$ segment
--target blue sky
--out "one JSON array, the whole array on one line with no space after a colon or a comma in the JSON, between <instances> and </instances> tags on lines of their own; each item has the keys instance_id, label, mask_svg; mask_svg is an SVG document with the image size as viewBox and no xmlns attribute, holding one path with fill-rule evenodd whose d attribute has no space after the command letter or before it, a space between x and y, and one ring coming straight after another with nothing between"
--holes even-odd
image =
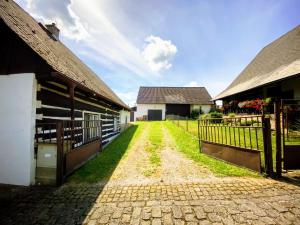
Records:
<instances>
[{"instance_id":1,"label":"blue sky","mask_svg":"<svg viewBox=\"0 0 300 225\"><path fill-rule=\"evenodd\" d=\"M68 47L100 76L122 99L126 104L134 105L139 86L205 86L213 97L229 85L233 80L264 46L300 24L300 0L279 0L275 1L261 0L248 1L244 0L231 1L227 0L209 0L205 1L195 0L176 1L172 0L88 0L17 0L19 4L39 21L45 23L56 22L61 30L61 39Z\"/></svg>"}]
</instances>

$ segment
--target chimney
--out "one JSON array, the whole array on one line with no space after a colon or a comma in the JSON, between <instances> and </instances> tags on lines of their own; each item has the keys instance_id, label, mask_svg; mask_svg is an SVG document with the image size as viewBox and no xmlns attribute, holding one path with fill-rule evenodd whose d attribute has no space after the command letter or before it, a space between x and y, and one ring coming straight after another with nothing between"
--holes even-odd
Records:
<instances>
[{"instance_id":1,"label":"chimney","mask_svg":"<svg viewBox=\"0 0 300 225\"><path fill-rule=\"evenodd\" d=\"M47 24L45 25L47 29L52 35L56 40L59 40L59 31L60 31L57 27L55 23L51 23L53 24Z\"/></svg>"}]
</instances>

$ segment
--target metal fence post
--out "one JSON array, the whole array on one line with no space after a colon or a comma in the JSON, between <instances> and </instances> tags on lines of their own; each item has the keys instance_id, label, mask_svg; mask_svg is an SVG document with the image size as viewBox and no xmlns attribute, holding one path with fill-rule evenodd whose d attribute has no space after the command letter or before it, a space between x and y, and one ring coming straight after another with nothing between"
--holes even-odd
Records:
<instances>
[{"instance_id":1,"label":"metal fence post","mask_svg":"<svg viewBox=\"0 0 300 225\"><path fill-rule=\"evenodd\" d=\"M264 147L265 165L266 174L270 175L271 177L273 174L273 167L272 150L271 133L270 118L266 117L268 118L263 117L263 135Z\"/></svg>"},{"instance_id":2,"label":"metal fence post","mask_svg":"<svg viewBox=\"0 0 300 225\"><path fill-rule=\"evenodd\" d=\"M63 183L64 175L64 159L63 140L62 138L63 134L63 127L62 122L57 122L56 127L56 131L57 149L57 153L56 178L56 182L57 186L61 185Z\"/></svg>"},{"instance_id":3,"label":"metal fence post","mask_svg":"<svg viewBox=\"0 0 300 225\"><path fill-rule=\"evenodd\" d=\"M201 142L200 129L200 121L198 118L198 136L199 148L199 152L202 152L201 146Z\"/></svg>"},{"instance_id":4,"label":"metal fence post","mask_svg":"<svg viewBox=\"0 0 300 225\"><path fill-rule=\"evenodd\" d=\"M281 135L280 118L280 103L278 99L276 99L275 102L274 106L275 122L276 140L276 175L279 177L281 177L282 173L282 156Z\"/></svg>"}]
</instances>

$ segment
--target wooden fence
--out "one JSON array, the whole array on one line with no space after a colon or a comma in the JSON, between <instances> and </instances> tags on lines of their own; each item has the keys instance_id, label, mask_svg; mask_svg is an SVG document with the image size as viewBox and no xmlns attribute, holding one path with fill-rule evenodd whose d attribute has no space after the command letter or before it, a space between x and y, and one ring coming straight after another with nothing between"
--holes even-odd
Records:
<instances>
[{"instance_id":1,"label":"wooden fence","mask_svg":"<svg viewBox=\"0 0 300 225\"><path fill-rule=\"evenodd\" d=\"M101 140L102 140L101 133L101 120L77 120L75 121L64 121L53 123L41 123L36 125L36 145L43 144L47 144L51 143L56 144L57 148L56 167L56 181L57 185L62 184L65 178L91 158L96 155L97 152L101 151L102 147Z\"/></svg>"}]
</instances>

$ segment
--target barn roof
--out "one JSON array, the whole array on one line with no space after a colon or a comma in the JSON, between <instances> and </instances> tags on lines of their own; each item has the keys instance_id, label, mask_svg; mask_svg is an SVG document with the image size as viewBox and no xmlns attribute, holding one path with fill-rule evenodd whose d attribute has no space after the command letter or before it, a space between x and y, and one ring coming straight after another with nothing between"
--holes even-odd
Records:
<instances>
[{"instance_id":1,"label":"barn roof","mask_svg":"<svg viewBox=\"0 0 300 225\"><path fill-rule=\"evenodd\" d=\"M140 87L137 99L137 104L214 104L210 101L211 97L205 87Z\"/></svg>"},{"instance_id":2,"label":"barn roof","mask_svg":"<svg viewBox=\"0 0 300 225\"><path fill-rule=\"evenodd\" d=\"M86 88L104 98L120 106L128 109L128 107L105 83L87 66L64 45L61 41L54 39L43 25L40 24L12 0L0 0L0 16L6 25L22 39L25 43L51 66L55 72L59 72L60 76L70 79L82 85Z\"/></svg>"},{"instance_id":3,"label":"barn roof","mask_svg":"<svg viewBox=\"0 0 300 225\"><path fill-rule=\"evenodd\" d=\"M300 24L297 27L285 34L262 49L257 55L240 74L224 91L214 98L214 100L220 99L239 93L258 87L280 80L291 77L300 73Z\"/></svg>"}]
</instances>

